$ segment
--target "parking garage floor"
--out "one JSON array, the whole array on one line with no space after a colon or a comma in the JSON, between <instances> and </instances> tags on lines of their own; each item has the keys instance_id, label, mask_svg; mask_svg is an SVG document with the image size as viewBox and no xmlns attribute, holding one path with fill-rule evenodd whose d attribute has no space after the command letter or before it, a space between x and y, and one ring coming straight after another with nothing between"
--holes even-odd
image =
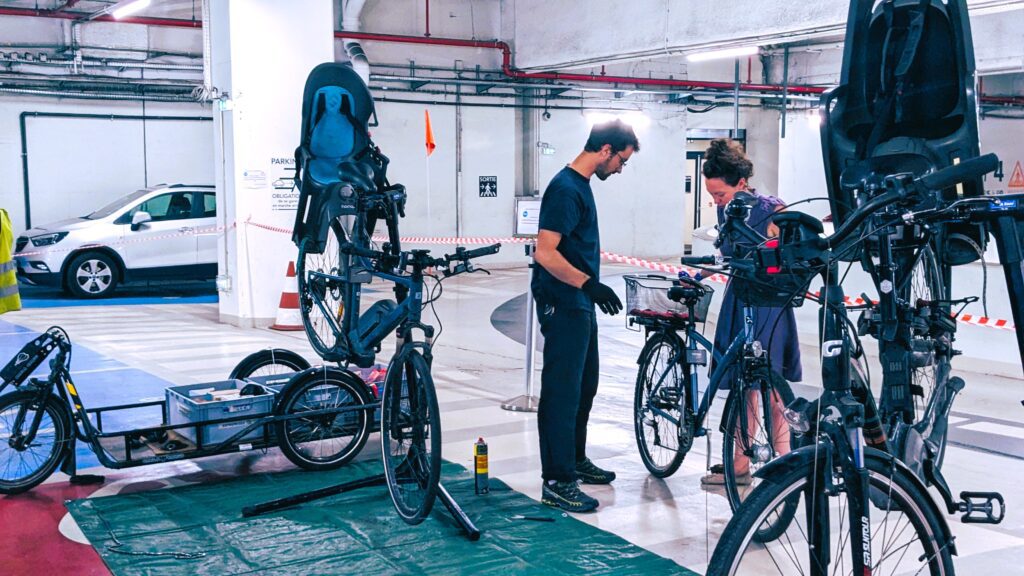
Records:
<instances>
[{"instance_id":1,"label":"parking garage floor","mask_svg":"<svg viewBox=\"0 0 1024 576\"><path fill-rule=\"evenodd\" d=\"M221 380L244 355L269 346L289 348L315 360L303 333L240 328L219 324L216 303L109 303L92 306L29 308L0 318L0 349L7 359L29 335L58 324L68 331L77 350L72 372L88 406L130 402L161 395L163 386ZM469 466L473 441L482 436L490 446L490 473L535 500L541 493L535 414L501 410L501 401L524 393L524 347L515 333L529 279L525 268L450 278L436 307L444 329L435 347L435 379L439 391L445 459ZM627 330L622 317L600 316L601 383L591 420L589 454L599 465L619 473L614 485L586 488L602 503L597 513L577 518L701 573L731 513L723 493L701 490L700 478L707 467L707 446L699 441L675 475L662 481L649 475L637 455L631 413L637 356L643 343L641 334ZM1020 401L1024 396L1024 381L962 373L969 386L956 406L944 470L953 490L997 490L1007 498L1007 519L998 526L966 525L949 518L959 552L957 567L962 574L1007 573L1008 567L1024 565L1024 494L1018 482L1024 475L1024 423ZM253 472L292 469L276 449L263 454L237 454L116 471L96 469L96 459L80 449L80 466L107 475L101 486L70 486L60 474L28 494L0 498L0 524L11 537L0 538L0 558L18 574L105 574L105 567L64 509L63 500L184 485ZM794 388L797 393L812 397L819 386L814 349L805 345L804 372L808 380ZM608 265L602 272L614 286L623 287L615 277L632 269ZM359 458L380 457L373 438ZM980 338L1012 338L1012 332L990 332ZM720 448L712 444L712 461L720 460ZM722 401L710 417L717 423Z\"/></svg>"}]
</instances>

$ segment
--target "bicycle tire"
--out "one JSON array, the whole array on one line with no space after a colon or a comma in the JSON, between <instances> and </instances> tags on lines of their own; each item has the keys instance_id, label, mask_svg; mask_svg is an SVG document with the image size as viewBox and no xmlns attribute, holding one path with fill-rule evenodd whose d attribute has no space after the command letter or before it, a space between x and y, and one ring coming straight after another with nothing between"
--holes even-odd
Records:
<instances>
[{"instance_id":1,"label":"bicycle tire","mask_svg":"<svg viewBox=\"0 0 1024 576\"><path fill-rule=\"evenodd\" d=\"M275 414L295 416L275 423L276 436L282 453L297 466L309 470L332 470L344 465L357 455L365 444L370 433L372 410L364 409L339 410L347 406L373 404L369 391L354 374L336 368L324 367L304 372L292 379L283 390L275 410ZM313 415L308 417L297 417L304 412L315 412L329 409L339 409L337 413Z\"/></svg>"},{"instance_id":2,"label":"bicycle tire","mask_svg":"<svg viewBox=\"0 0 1024 576\"><path fill-rule=\"evenodd\" d=\"M946 298L943 276L939 261L930 245L923 247L920 259L912 272L907 289L909 302L916 302L918 298L929 299L942 299ZM915 401L914 424L920 423L928 403L939 389L944 387L950 376L949 356L936 354L932 365L918 368L911 367L911 384L922 388L923 395L920 401ZM941 468L945 452L948 427L943 427L947 432L937 439L931 438L935 442L937 450L934 463L937 468Z\"/></svg>"},{"instance_id":3,"label":"bicycle tire","mask_svg":"<svg viewBox=\"0 0 1024 576\"><path fill-rule=\"evenodd\" d=\"M346 353L341 348L346 348L347 338L343 333L344 301L343 286L341 282L320 278L311 280L308 275L311 271L337 276L342 272L341 247L347 238L340 221L336 219L331 222L322 251L314 251L315 239L303 238L299 249L296 273L298 287L300 315L306 335L315 352L326 362L340 362L345 360ZM326 316L318 301L332 313L330 319Z\"/></svg>"},{"instance_id":4,"label":"bicycle tire","mask_svg":"<svg viewBox=\"0 0 1024 576\"><path fill-rule=\"evenodd\" d=\"M755 458L750 459L751 469L750 485L743 487L739 485L735 471L734 460L737 432L740 428L739 418L747 404L745 400L741 400L737 397L728 403L728 408L723 417L724 430L723 437L723 473L725 481L725 491L731 510L735 513L745 499L761 481L754 475ZM795 513L798 502L791 499L786 502L781 512L771 521L760 527L754 539L758 542L767 542L775 539L785 530ZM769 382L761 382L760 386L768 386L778 394L783 406L787 406L794 400L794 395L788 382L781 375L769 370ZM757 420L760 429L762 423L771 418L771 408L766 414L763 398L759 398ZM766 448L757 442L767 443L767 436L759 437L755 431L753 446L743 442L744 452L750 452L757 448ZM791 433L790 438L796 445L791 444L790 451L799 447L799 435ZM758 463L763 465L780 456L776 454L768 460ZM778 425L773 424L773 429L778 429ZM788 427L787 422L781 424Z\"/></svg>"},{"instance_id":5,"label":"bicycle tire","mask_svg":"<svg viewBox=\"0 0 1024 576\"><path fill-rule=\"evenodd\" d=\"M896 561L928 560L922 567L933 576L951 576L955 574L950 551L952 544L938 511L923 485L904 467L889 456L866 448L865 457L871 489L885 491L888 511L881 529L875 527L883 511L874 504L872 508L872 561L876 563L874 573L882 573L878 564L888 569L889 549L876 550L876 545L896 546L895 540L909 528L922 550L908 550L915 540L911 541ZM757 531L764 518L784 501L798 494L803 496L808 484L821 469L821 462L812 466L786 466L778 468L776 474L764 480L749 496L727 525L713 553L707 572L707 576L730 576L747 573L756 565L758 574L766 574L774 566L780 574L803 573L798 571L810 563L805 550L796 550L790 537L800 538L801 530L808 534L799 521L781 537L771 542L754 544ZM850 565L848 548L834 545L848 543L851 538L861 538L862 534L850 534L843 531L847 510L839 504L839 517L835 515L830 501L831 522L819 521L816 526L827 527L829 549L833 551L832 558L842 566ZM889 532L889 516L905 511L907 522L902 532ZM830 496L821 490L814 492L831 500L846 499L843 492ZM794 519L807 518L805 508ZM745 553L750 551L749 564L744 563ZM834 573L833 567L824 567L825 573ZM834 523L839 523L839 531L831 530ZM915 573L912 565L908 572L904 570L897 573ZM815 517L820 518L823 514L818 510ZM838 573L849 574L844 568ZM784 549L789 543L791 550Z\"/></svg>"},{"instance_id":6,"label":"bicycle tire","mask_svg":"<svg viewBox=\"0 0 1024 576\"><path fill-rule=\"evenodd\" d=\"M381 410L381 436L385 475L389 494L399 515L408 525L420 524L430 513L436 498L440 478L441 460L441 429L436 395L428 363L421 353L414 349L407 349L393 359L387 373Z\"/></svg>"},{"instance_id":7,"label":"bicycle tire","mask_svg":"<svg viewBox=\"0 0 1024 576\"><path fill-rule=\"evenodd\" d=\"M672 391L665 394L657 392L659 398L651 399L652 388L660 376L658 364L676 357L684 345L677 335L656 331L648 338L640 355L639 368L634 393L634 405L633 416L635 437L642 461L651 474L659 478L669 477L678 470L689 448L681 446L680 440L683 436L681 428L688 420L685 413L689 412L692 423L692 412L685 407L682 414L679 410L680 401L672 396L681 393L683 407L691 406L687 383L686 366L677 363L672 366L673 373L665 378L675 379L669 388L664 388L664 382L659 390ZM654 414L652 403L658 403L657 409L673 413L682 425L675 425L669 420ZM676 373L677 366L682 368ZM690 446L693 439L690 434Z\"/></svg>"},{"instance_id":8,"label":"bicycle tire","mask_svg":"<svg viewBox=\"0 0 1024 576\"><path fill-rule=\"evenodd\" d=\"M47 398L43 407L44 417L40 424L35 443L40 443L40 438L49 439L52 435L52 441L47 441L48 449L43 449L40 456L35 457L29 464L24 456L29 450L16 450L9 442L14 432L14 422L23 405L27 405L22 427L29 425L33 416L32 403L36 401L38 393L34 391L22 390L0 396L0 430L3 434L0 438L0 494L8 495L22 493L32 489L49 478L66 456L73 440L72 420L65 404L57 397L51 395ZM12 467L15 456L20 464Z\"/></svg>"},{"instance_id":9,"label":"bicycle tire","mask_svg":"<svg viewBox=\"0 0 1024 576\"><path fill-rule=\"evenodd\" d=\"M270 376L298 372L310 368L310 364L301 355L286 349L275 349L267 348L250 354L237 364L228 377L230 379L244 379L256 376Z\"/></svg>"}]
</instances>

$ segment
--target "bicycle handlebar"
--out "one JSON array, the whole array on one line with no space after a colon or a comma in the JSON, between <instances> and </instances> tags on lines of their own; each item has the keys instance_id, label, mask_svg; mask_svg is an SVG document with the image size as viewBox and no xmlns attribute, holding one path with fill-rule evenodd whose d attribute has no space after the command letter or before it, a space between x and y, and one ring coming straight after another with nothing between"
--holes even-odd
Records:
<instances>
[{"instance_id":1,"label":"bicycle handlebar","mask_svg":"<svg viewBox=\"0 0 1024 576\"><path fill-rule=\"evenodd\" d=\"M705 256L685 256L681 258L681 262L683 265L696 266L701 266L718 265L723 263L722 257L717 255L707 255Z\"/></svg>"},{"instance_id":2,"label":"bicycle handlebar","mask_svg":"<svg viewBox=\"0 0 1024 576\"><path fill-rule=\"evenodd\" d=\"M445 255L444 259L448 262L457 260L464 261L498 253L501 246L499 242L494 244L471 250L467 250L462 247L457 247L455 253Z\"/></svg>"},{"instance_id":3,"label":"bicycle handlebar","mask_svg":"<svg viewBox=\"0 0 1024 576\"><path fill-rule=\"evenodd\" d=\"M996 154L991 153L973 158L948 167L933 173L922 176L915 181L925 189L934 190L939 190L947 188L974 178L980 177L997 169L998 165L998 158Z\"/></svg>"},{"instance_id":4,"label":"bicycle handlebar","mask_svg":"<svg viewBox=\"0 0 1024 576\"><path fill-rule=\"evenodd\" d=\"M831 249L846 240L866 219L877 211L894 203L908 198L923 190L934 191L944 189L971 179L980 177L998 168L998 158L995 154L989 153L917 178L906 184L907 175L894 175L885 178L886 185L893 189L872 199L852 213L848 219L830 236L825 239L826 246Z\"/></svg>"}]
</instances>

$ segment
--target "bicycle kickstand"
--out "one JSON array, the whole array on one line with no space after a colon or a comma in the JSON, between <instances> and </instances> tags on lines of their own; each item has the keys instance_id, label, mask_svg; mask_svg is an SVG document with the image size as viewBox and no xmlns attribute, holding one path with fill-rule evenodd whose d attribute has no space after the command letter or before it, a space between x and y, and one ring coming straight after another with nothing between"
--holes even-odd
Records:
<instances>
[{"instance_id":1,"label":"bicycle kickstand","mask_svg":"<svg viewBox=\"0 0 1024 576\"><path fill-rule=\"evenodd\" d=\"M77 440L73 437L72 439L68 454L65 458L61 466L60 470L69 476L69 483L73 485L86 485L99 484L105 482L105 476L93 474L77 474L77 458L76 454Z\"/></svg>"}]
</instances>

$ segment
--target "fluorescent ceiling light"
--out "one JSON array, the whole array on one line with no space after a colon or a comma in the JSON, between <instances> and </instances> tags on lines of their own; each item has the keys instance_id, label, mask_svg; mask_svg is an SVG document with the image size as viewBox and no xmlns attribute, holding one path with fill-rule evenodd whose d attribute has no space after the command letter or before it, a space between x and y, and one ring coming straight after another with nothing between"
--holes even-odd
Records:
<instances>
[{"instance_id":1,"label":"fluorescent ceiling light","mask_svg":"<svg viewBox=\"0 0 1024 576\"><path fill-rule=\"evenodd\" d=\"M149 6L152 0L124 0L110 8L113 18L120 19L135 13Z\"/></svg>"},{"instance_id":2,"label":"fluorescent ceiling light","mask_svg":"<svg viewBox=\"0 0 1024 576\"><path fill-rule=\"evenodd\" d=\"M638 111L608 112L588 111L583 114L590 126L611 121L618 119L634 128L641 129L648 127L650 124L650 118L642 112Z\"/></svg>"},{"instance_id":3,"label":"fluorescent ceiling light","mask_svg":"<svg viewBox=\"0 0 1024 576\"><path fill-rule=\"evenodd\" d=\"M753 55L757 54L759 50L759 46L747 46L734 48L695 53L687 56L688 62L699 62L717 59L730 58Z\"/></svg>"}]
</instances>

